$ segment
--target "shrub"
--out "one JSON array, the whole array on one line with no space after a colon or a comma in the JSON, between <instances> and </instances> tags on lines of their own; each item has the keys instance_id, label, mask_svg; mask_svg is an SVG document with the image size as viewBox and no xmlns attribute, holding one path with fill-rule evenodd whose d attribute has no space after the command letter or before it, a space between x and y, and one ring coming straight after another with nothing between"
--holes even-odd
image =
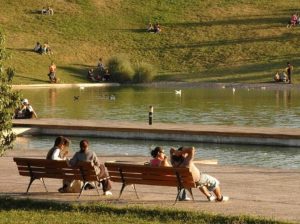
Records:
<instances>
[{"instance_id":1,"label":"shrub","mask_svg":"<svg viewBox=\"0 0 300 224\"><path fill-rule=\"evenodd\" d=\"M133 79L134 82L139 83L151 82L152 81L154 76L155 76L156 72L155 68L151 65L146 63L140 63L135 69L135 73Z\"/></svg>"},{"instance_id":2,"label":"shrub","mask_svg":"<svg viewBox=\"0 0 300 224\"><path fill-rule=\"evenodd\" d=\"M134 71L128 59L124 56L113 56L113 57L109 59L107 66L111 75L112 79L112 81L122 83L131 82L134 74Z\"/></svg>"}]
</instances>

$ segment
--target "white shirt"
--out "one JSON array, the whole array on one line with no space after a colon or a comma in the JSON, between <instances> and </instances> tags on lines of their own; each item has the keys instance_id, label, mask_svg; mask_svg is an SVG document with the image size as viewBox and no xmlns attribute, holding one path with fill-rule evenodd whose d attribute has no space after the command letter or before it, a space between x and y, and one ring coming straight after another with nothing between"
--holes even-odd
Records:
<instances>
[{"instance_id":1,"label":"white shirt","mask_svg":"<svg viewBox=\"0 0 300 224\"><path fill-rule=\"evenodd\" d=\"M59 157L60 151L60 149L58 148L56 148L53 153L51 157L52 160L64 160Z\"/></svg>"}]
</instances>

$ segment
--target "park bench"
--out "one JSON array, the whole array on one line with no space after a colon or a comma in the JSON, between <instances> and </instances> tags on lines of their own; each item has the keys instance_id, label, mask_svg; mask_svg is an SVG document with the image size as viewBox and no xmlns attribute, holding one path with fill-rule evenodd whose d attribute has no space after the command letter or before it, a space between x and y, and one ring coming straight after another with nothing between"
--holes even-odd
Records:
<instances>
[{"instance_id":1,"label":"park bench","mask_svg":"<svg viewBox=\"0 0 300 224\"><path fill-rule=\"evenodd\" d=\"M137 198L139 199L136 189L135 185L139 184L142 185L165 186L176 187L177 191L177 195L174 204L176 204L179 198L180 192L184 190L184 189L188 190L194 202L194 199L192 189L196 187L191 173L188 168L159 167L152 167L149 165L137 164L133 164L129 162L115 162L106 162L105 165L109 173L110 180L114 182L118 182L122 183L121 189L119 195L119 199L122 194L125 187L129 185L132 185L135 192Z\"/></svg>"},{"instance_id":2,"label":"park bench","mask_svg":"<svg viewBox=\"0 0 300 224\"><path fill-rule=\"evenodd\" d=\"M44 179L45 178L59 179L72 181L75 180L79 180L83 182L83 186L82 186L79 194L77 199L79 199L86 185L90 182L94 183L96 189L99 196L99 191L97 186L99 181L104 180L97 177L95 169L90 162L80 162L77 166L73 167L68 166L67 161L59 161L43 159L31 158L20 158L14 157L13 159L16 164L18 168L19 174L22 176L29 176L30 180L29 184L27 188L26 194L28 194L30 187L35 180L40 180L42 183L47 193L48 191Z\"/></svg>"}]
</instances>

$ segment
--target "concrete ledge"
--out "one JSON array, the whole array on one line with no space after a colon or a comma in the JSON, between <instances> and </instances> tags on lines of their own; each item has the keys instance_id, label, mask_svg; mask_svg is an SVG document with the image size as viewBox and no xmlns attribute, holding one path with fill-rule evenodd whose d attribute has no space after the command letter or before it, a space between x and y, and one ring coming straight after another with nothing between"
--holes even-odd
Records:
<instances>
[{"instance_id":1,"label":"concrete ledge","mask_svg":"<svg viewBox=\"0 0 300 224\"><path fill-rule=\"evenodd\" d=\"M80 87L105 87L116 86L120 86L120 84L116 83L84 83L66 84L60 83L56 84L52 84L48 83L50 84L40 84L22 85L13 85L12 88L15 89L24 89L41 88L63 88Z\"/></svg>"},{"instance_id":2,"label":"concrete ledge","mask_svg":"<svg viewBox=\"0 0 300 224\"><path fill-rule=\"evenodd\" d=\"M13 126L14 130L17 135L61 135L76 136L105 137L112 138L161 140L174 141L202 142L219 143L242 144L263 145L286 146L300 146L300 129L290 128L265 128L222 126L199 125L185 124L175 124L157 123L149 126L147 123L135 122L103 121L84 120L62 119L30 119L28 120L13 120Z\"/></svg>"}]
</instances>

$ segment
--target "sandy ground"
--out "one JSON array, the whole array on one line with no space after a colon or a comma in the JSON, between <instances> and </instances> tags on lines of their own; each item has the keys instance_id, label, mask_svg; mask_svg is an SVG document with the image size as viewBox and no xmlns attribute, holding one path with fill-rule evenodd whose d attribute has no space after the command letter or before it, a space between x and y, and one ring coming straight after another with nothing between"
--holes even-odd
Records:
<instances>
[{"instance_id":1,"label":"sandy ground","mask_svg":"<svg viewBox=\"0 0 300 224\"><path fill-rule=\"evenodd\" d=\"M204 172L216 177L220 180L224 195L228 195L231 200L225 203L208 202L204 196L196 189L193 190L195 201L179 202L174 206L173 203L176 196L176 189L171 187L165 187L138 185L137 189L140 199L137 199L133 191L130 187L126 188L120 200L117 199L121 185L117 183L113 183L113 196L98 196L96 190L91 190L85 191L80 199L80 202L100 202L111 203L120 206L127 206L136 205L144 207L163 207L197 211L205 211L218 214L233 215L248 215L265 217L277 220L286 220L291 222L300 223L300 203L298 199L300 182L300 170L264 169L266 168L232 166L210 165L197 165ZM34 182L28 195L24 195L30 178L19 176L17 168L13 161L13 157L45 157L46 152L42 151L18 150L20 151L12 150L3 157L0 158L0 167L1 171L0 178L0 194L12 196L18 198L25 198L50 200L65 201L76 201L77 194L61 194L56 191L61 185L61 180L46 179L46 184L50 192L46 193L42 185L39 181ZM150 158L136 157L132 158L128 157L124 158L120 157L101 157L100 161L121 160L146 161Z\"/></svg>"}]
</instances>

